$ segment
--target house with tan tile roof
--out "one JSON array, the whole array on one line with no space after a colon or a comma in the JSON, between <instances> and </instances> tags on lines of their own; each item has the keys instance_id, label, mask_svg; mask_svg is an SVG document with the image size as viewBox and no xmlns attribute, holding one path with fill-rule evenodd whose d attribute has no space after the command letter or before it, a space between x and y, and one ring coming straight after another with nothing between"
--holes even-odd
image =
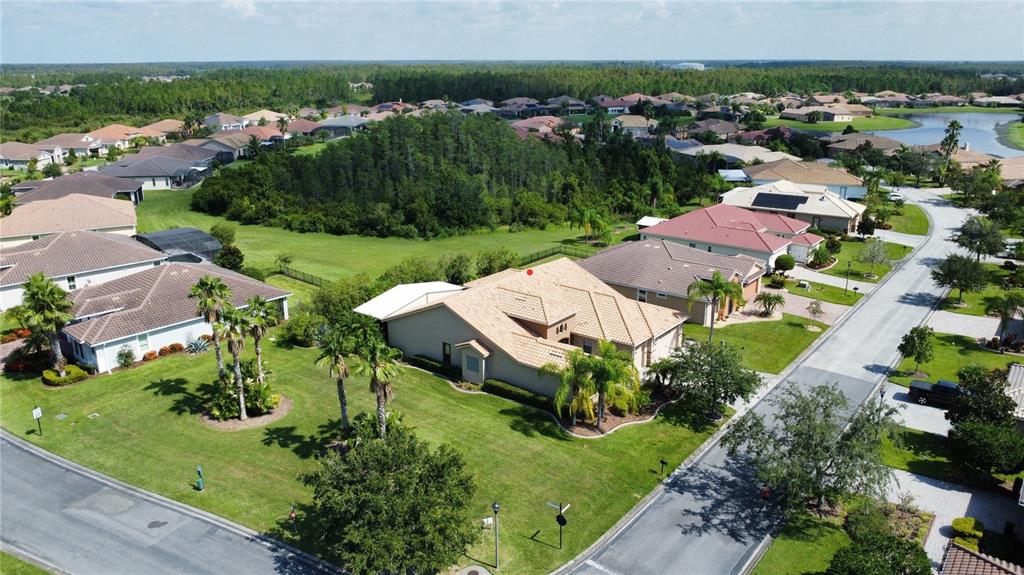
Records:
<instances>
[{"instance_id":1,"label":"house with tan tile roof","mask_svg":"<svg viewBox=\"0 0 1024 575\"><path fill-rule=\"evenodd\" d=\"M844 233L855 233L867 206L841 198L822 184L797 184L786 179L752 187L741 187L735 188L721 195L720 202L754 211L786 215L807 222L814 228L839 230Z\"/></svg>"},{"instance_id":2,"label":"house with tan tile roof","mask_svg":"<svg viewBox=\"0 0 1024 575\"><path fill-rule=\"evenodd\" d=\"M691 285L699 280L710 279L715 272L742 287L744 300L752 302L759 291L766 266L761 260L743 255L728 256L710 253L673 242L657 239L624 242L606 249L596 255L576 262L584 269L626 297L679 311L687 316L687 321L709 326L713 314L710 302L703 298L692 298L688 292ZM722 319L741 307L740 303L727 299L720 303L717 319Z\"/></svg>"},{"instance_id":3,"label":"house with tan tile roof","mask_svg":"<svg viewBox=\"0 0 1024 575\"><path fill-rule=\"evenodd\" d=\"M107 146L84 133L63 133L41 140L37 141L34 145L53 154L59 149L61 150L63 155L68 155L73 150L78 157L84 157L105 155L107 152Z\"/></svg>"},{"instance_id":4,"label":"house with tan tile roof","mask_svg":"<svg viewBox=\"0 0 1024 575\"><path fill-rule=\"evenodd\" d=\"M130 349L137 359L142 359L143 355L174 343L185 344L189 341L211 333L211 326L196 314L195 301L187 296L190 290L202 277L211 276L221 279L230 289L229 303L236 308L245 308L248 299L258 296L277 304L277 315L287 321L289 292L208 263L168 263L97 285L78 289L70 294L74 319L62 330L61 338L71 357L80 362L93 365L101 372L108 372L117 365L117 354L123 348Z\"/></svg>"},{"instance_id":5,"label":"house with tan tile roof","mask_svg":"<svg viewBox=\"0 0 1024 575\"><path fill-rule=\"evenodd\" d=\"M1024 186L1024 156L1013 158L1004 158L999 161L1000 166L1001 180L1004 186L1010 187L1014 188Z\"/></svg>"},{"instance_id":6,"label":"house with tan tile roof","mask_svg":"<svg viewBox=\"0 0 1024 575\"><path fill-rule=\"evenodd\" d=\"M640 240L661 239L678 243L710 253L730 256L735 255L744 255L764 261L769 269L773 268L776 258L789 252L798 262L807 261L810 252L823 241L822 237L807 232L810 224L784 215L753 211L725 204L719 204L681 215L641 231Z\"/></svg>"},{"instance_id":7,"label":"house with tan tile roof","mask_svg":"<svg viewBox=\"0 0 1024 575\"><path fill-rule=\"evenodd\" d=\"M126 236L92 231L81 230L55 233L17 246L0 248L0 312L22 303L23 285L31 275L40 272L57 283L59 287L71 291L88 285L104 283L160 264L167 257L163 253L145 246Z\"/></svg>"},{"instance_id":8,"label":"house with tan tile roof","mask_svg":"<svg viewBox=\"0 0 1024 575\"><path fill-rule=\"evenodd\" d=\"M250 125L259 125L262 119L265 125L273 125L281 118L288 118L288 115L283 113L273 111L266 109L261 109L241 117L248 121Z\"/></svg>"},{"instance_id":9,"label":"house with tan tile roof","mask_svg":"<svg viewBox=\"0 0 1024 575\"><path fill-rule=\"evenodd\" d=\"M562 367L570 350L592 352L601 340L609 341L630 354L641 371L680 345L685 314L625 297L569 259L563 258L525 270L511 269L467 283L464 290L445 290L422 304L403 307L401 313L387 313L385 321L389 344L403 350L406 356L425 356L460 368L464 380L475 382L496 379L551 397L557 388L557 378L539 375L538 370L547 363ZM359 307L364 310L378 308L376 298ZM378 298L394 297L387 292Z\"/></svg>"},{"instance_id":10,"label":"house with tan tile roof","mask_svg":"<svg viewBox=\"0 0 1024 575\"><path fill-rule=\"evenodd\" d=\"M0 248L14 247L59 232L81 230L87 230L132 236L136 229L136 214L134 204L130 201L80 194L71 194L58 199L37 201L18 206L7 216L0 220Z\"/></svg>"},{"instance_id":11,"label":"house with tan tile roof","mask_svg":"<svg viewBox=\"0 0 1024 575\"><path fill-rule=\"evenodd\" d=\"M41 147L35 144L30 144L14 141L0 143L0 166L7 169L26 170L32 160L36 160L36 168L40 169L51 163L58 163L62 161L62 150L58 147L49 149L45 146Z\"/></svg>"},{"instance_id":12,"label":"house with tan tile roof","mask_svg":"<svg viewBox=\"0 0 1024 575\"><path fill-rule=\"evenodd\" d=\"M119 149L127 149L136 138L150 138L162 143L166 140L166 133L148 128L138 128L121 124L111 124L90 132L87 135L96 141L109 147L115 147Z\"/></svg>"},{"instance_id":13,"label":"house with tan tile roof","mask_svg":"<svg viewBox=\"0 0 1024 575\"><path fill-rule=\"evenodd\" d=\"M841 198L852 199L863 197L867 191L864 181L860 178L841 169L832 167L822 163L787 160L781 160L755 165L744 166L743 170L753 184L760 185L785 180L799 184L823 185Z\"/></svg>"},{"instance_id":14,"label":"house with tan tile roof","mask_svg":"<svg viewBox=\"0 0 1024 575\"><path fill-rule=\"evenodd\" d=\"M143 126L142 129L153 133L161 133L165 135L179 133L183 130L184 122L176 119L165 119Z\"/></svg>"}]
</instances>

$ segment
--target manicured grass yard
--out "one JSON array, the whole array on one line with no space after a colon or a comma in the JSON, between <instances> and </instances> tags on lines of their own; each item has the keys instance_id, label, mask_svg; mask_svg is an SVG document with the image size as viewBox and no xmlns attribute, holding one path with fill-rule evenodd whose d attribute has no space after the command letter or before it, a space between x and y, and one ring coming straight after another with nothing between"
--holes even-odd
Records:
<instances>
[{"instance_id":1,"label":"manicured grass yard","mask_svg":"<svg viewBox=\"0 0 1024 575\"><path fill-rule=\"evenodd\" d=\"M823 302L852 306L864 296L860 293L849 289L844 295L844 289L839 287L809 281L805 282L810 285L810 290L796 287L800 280L786 280L786 290L791 293L807 297L815 298Z\"/></svg>"},{"instance_id":2,"label":"manicured grass yard","mask_svg":"<svg viewBox=\"0 0 1024 575\"><path fill-rule=\"evenodd\" d=\"M921 364L920 371L928 374L928 381L947 380L956 381L959 369L968 365L975 364L988 368L1005 368L1009 363L1022 361L1022 357L998 353L989 351L977 343L971 338L960 335L937 333L933 337L934 357L932 361ZM915 365L913 359L905 358L900 363L897 370L889 376L889 381L905 387L909 385Z\"/></svg>"},{"instance_id":3,"label":"manicured grass yard","mask_svg":"<svg viewBox=\"0 0 1024 575\"><path fill-rule=\"evenodd\" d=\"M857 131L873 131L902 129L914 127L915 122L901 118L881 116L874 116L870 117L855 117L851 123ZM811 123L788 119L783 119L776 117L769 117L765 123L766 127L785 126L810 131L833 132L842 132L851 122L825 122Z\"/></svg>"},{"instance_id":4,"label":"manicured grass yard","mask_svg":"<svg viewBox=\"0 0 1024 575\"><path fill-rule=\"evenodd\" d=\"M389 267L411 257L435 258L447 254L474 254L482 251L504 247L522 255L562 245L578 245L582 240L582 231L564 226L551 226L545 230L527 230L513 233L504 228L493 231L428 241L411 239L340 236L322 233L299 233L278 228L236 225L237 229L236 241L246 258L246 264L267 268L273 267L275 258L282 253L293 255L293 268L332 280L339 279L362 273L375 277ZM145 201L138 207L138 227L141 232L181 226L188 226L208 230L212 224L228 220L189 210L191 191L147 191ZM636 226L629 225L622 227L613 242L636 234Z\"/></svg>"},{"instance_id":5,"label":"manicured grass yard","mask_svg":"<svg viewBox=\"0 0 1024 575\"><path fill-rule=\"evenodd\" d=\"M902 213L890 217L889 222L892 226L891 231L908 234L921 235L926 235L929 229L929 225L927 217L924 212L919 206L907 203L898 210Z\"/></svg>"},{"instance_id":6,"label":"manicured grass yard","mask_svg":"<svg viewBox=\"0 0 1024 575\"><path fill-rule=\"evenodd\" d=\"M293 154L300 156L314 156L319 154L328 144L327 142L318 142L308 145L302 146L294 150Z\"/></svg>"},{"instance_id":7,"label":"manicured grass yard","mask_svg":"<svg viewBox=\"0 0 1024 575\"><path fill-rule=\"evenodd\" d=\"M867 242L851 241L843 241L840 253L836 254L837 262L831 267L820 272L833 276L845 278L848 270L847 261L852 264L849 270L851 280L875 283L879 282L893 267L889 264L877 264L873 266L858 261L857 257L864 248ZM891 260L900 260L913 248L889 242L884 242L885 250ZM878 276L874 279L863 276L869 272Z\"/></svg>"},{"instance_id":8,"label":"manicured grass yard","mask_svg":"<svg viewBox=\"0 0 1024 575\"><path fill-rule=\"evenodd\" d=\"M775 374L779 373L818 337L828 327L824 324L790 314L784 314L782 320L749 322L721 327L715 326L714 340L723 340L740 349L746 367L757 371ZM692 338L698 341L707 341L709 328L693 324L684 324L684 332L687 338ZM807 329L807 324L819 327L822 331L814 332Z\"/></svg>"},{"instance_id":9,"label":"manicured grass yard","mask_svg":"<svg viewBox=\"0 0 1024 575\"><path fill-rule=\"evenodd\" d=\"M919 114L950 113L1002 113L1013 112L1013 109L995 107L973 106L947 106L933 107L911 108L876 108L875 113L879 115L892 116L897 116Z\"/></svg>"},{"instance_id":10,"label":"manicured grass yard","mask_svg":"<svg viewBox=\"0 0 1024 575\"><path fill-rule=\"evenodd\" d=\"M289 300L289 304L290 310L294 311L299 306L310 302L314 294L318 291L318 287L295 279L286 275L275 274L266 278L266 283L292 292L292 296Z\"/></svg>"},{"instance_id":11,"label":"manicured grass yard","mask_svg":"<svg viewBox=\"0 0 1024 575\"><path fill-rule=\"evenodd\" d=\"M1008 123L1001 131L1002 140L1009 146L1024 150L1024 122L1018 121Z\"/></svg>"},{"instance_id":12,"label":"manicured grass yard","mask_svg":"<svg viewBox=\"0 0 1024 575\"><path fill-rule=\"evenodd\" d=\"M8 430L62 456L147 489L281 537L290 537L282 527L292 503L306 504L311 494L296 478L316 466L316 457L333 438L338 416L335 386L324 370L313 366L316 350L286 349L269 342L264 349L276 390L295 401L292 412L263 428L231 432L216 431L200 423L197 387L215 376L213 351L200 356L174 355L62 389L44 389L37 378L0 378L0 424ZM418 370L405 369L394 384L396 398L392 406L421 437L434 444L449 443L463 454L476 479L475 517L487 517L492 500L502 503L502 573L548 573L592 543L656 485L661 457L673 468L713 433L713 428L695 432L685 425L685 414L673 411L648 424L629 427L601 439L581 440L566 436L545 414L491 395L470 395L456 391L446 382ZM351 412L372 411L373 401L364 379L352 378L347 384ZM557 529L546 501L571 502L564 549L557 550ZM492 561L493 541L487 532L463 563ZM30 410L37 404L43 408L45 436L36 436ZM201 493L192 489L196 465L203 465L207 489ZM61 412L69 414L65 420L54 419Z\"/></svg>"},{"instance_id":13,"label":"manicured grass yard","mask_svg":"<svg viewBox=\"0 0 1024 575\"><path fill-rule=\"evenodd\" d=\"M986 306L996 301L1007 292L1001 287L1004 279L1009 275L1008 271L995 264L984 264L987 274L988 282L984 290L977 292L966 292L962 294L962 304L958 302L959 290L951 290L950 294L942 301L940 308L951 312L975 316L986 316Z\"/></svg>"},{"instance_id":14,"label":"manicured grass yard","mask_svg":"<svg viewBox=\"0 0 1024 575\"><path fill-rule=\"evenodd\" d=\"M829 517L821 518L804 512L791 519L775 539L752 573L756 575L801 575L805 573L823 573L829 566L833 557L837 551L851 544L851 539L842 526L842 517Z\"/></svg>"},{"instance_id":15,"label":"manicured grass yard","mask_svg":"<svg viewBox=\"0 0 1024 575\"><path fill-rule=\"evenodd\" d=\"M24 561L19 558L4 552L0 552L0 572L4 575L45 575L49 572Z\"/></svg>"},{"instance_id":16,"label":"manicured grass yard","mask_svg":"<svg viewBox=\"0 0 1024 575\"><path fill-rule=\"evenodd\" d=\"M948 439L944 436L905 427L901 427L894 437L883 439L882 458L887 466L938 479L962 484L970 482L963 470L950 461ZM1012 483L1016 477L1024 477L1024 471L1014 475L995 474L1000 481Z\"/></svg>"}]
</instances>

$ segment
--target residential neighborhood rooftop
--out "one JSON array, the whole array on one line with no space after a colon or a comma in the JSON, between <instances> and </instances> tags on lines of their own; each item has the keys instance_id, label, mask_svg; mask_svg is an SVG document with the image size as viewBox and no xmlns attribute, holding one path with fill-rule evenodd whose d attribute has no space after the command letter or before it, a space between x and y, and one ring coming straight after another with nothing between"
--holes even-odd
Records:
<instances>
[{"instance_id":1,"label":"residential neighborhood rooftop","mask_svg":"<svg viewBox=\"0 0 1024 575\"><path fill-rule=\"evenodd\" d=\"M56 199L34 201L16 207L0 224L0 236L5 237L49 234L57 232L80 230L91 230L136 225L136 213L134 205L131 201L81 194L70 194Z\"/></svg>"},{"instance_id":2,"label":"residential neighborhood rooftop","mask_svg":"<svg viewBox=\"0 0 1024 575\"><path fill-rule=\"evenodd\" d=\"M57 277L89 271L93 271L150 261L159 262L165 258L164 254L143 245L126 236L92 231L79 230L62 232L16 246L0 249L0 286L23 284L31 275L41 272L48 277Z\"/></svg>"}]
</instances>

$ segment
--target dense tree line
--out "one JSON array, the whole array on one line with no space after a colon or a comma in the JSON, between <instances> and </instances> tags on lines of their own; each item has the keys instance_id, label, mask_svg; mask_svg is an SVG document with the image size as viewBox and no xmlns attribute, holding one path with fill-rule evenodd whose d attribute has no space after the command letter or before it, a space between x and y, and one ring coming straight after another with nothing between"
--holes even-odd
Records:
<instances>
[{"instance_id":1,"label":"dense tree line","mask_svg":"<svg viewBox=\"0 0 1024 575\"><path fill-rule=\"evenodd\" d=\"M308 157L279 152L263 154L253 164L213 174L192 196L193 209L251 224L278 226L298 231L413 237L437 237L504 225L540 228L552 223L575 221L585 228L598 212L606 221L613 216L655 212L673 215L679 204L697 195L711 196L716 183L703 166L677 163L664 147L644 145L627 136L602 129L599 120L587 125L588 132L601 132L582 145L570 136L560 143L521 138L504 122L490 116L432 113L420 118L399 116L370 126L369 132L328 145L318 156Z\"/></svg>"}]
</instances>

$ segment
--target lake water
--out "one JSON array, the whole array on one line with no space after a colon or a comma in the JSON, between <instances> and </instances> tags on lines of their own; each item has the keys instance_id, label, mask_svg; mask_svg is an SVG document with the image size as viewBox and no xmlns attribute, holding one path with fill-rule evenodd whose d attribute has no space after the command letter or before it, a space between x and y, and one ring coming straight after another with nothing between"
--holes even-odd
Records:
<instances>
[{"instance_id":1,"label":"lake water","mask_svg":"<svg viewBox=\"0 0 1024 575\"><path fill-rule=\"evenodd\" d=\"M1020 119L1019 114L1013 112L999 113L976 113L954 113L910 114L899 116L915 121L921 125L910 129L877 131L872 133L894 139L909 145L923 145L939 143L944 136L944 130L951 120L958 120L963 126L960 137L960 144L968 144L971 150L1001 157L1015 157L1024 155L1024 151L1006 146L997 140L997 126Z\"/></svg>"}]
</instances>

